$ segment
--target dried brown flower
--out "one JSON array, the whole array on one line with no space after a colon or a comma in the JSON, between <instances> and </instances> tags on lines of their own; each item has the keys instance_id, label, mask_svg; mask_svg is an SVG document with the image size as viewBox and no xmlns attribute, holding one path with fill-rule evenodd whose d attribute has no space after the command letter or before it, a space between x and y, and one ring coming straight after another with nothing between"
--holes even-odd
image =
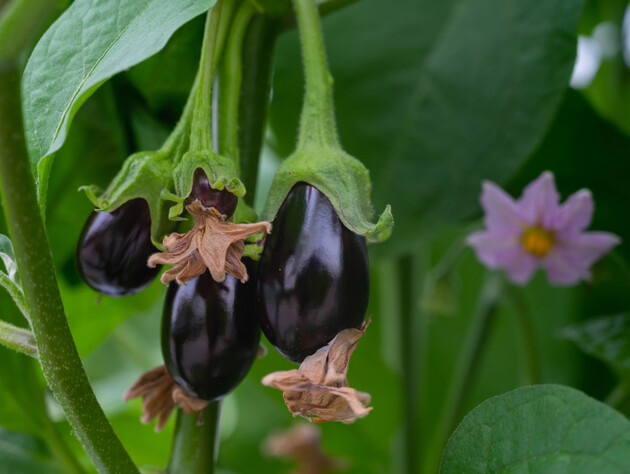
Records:
<instances>
[{"instance_id":1,"label":"dried brown flower","mask_svg":"<svg viewBox=\"0 0 630 474\"><path fill-rule=\"evenodd\" d=\"M237 224L229 222L225 222L224 217L212 208L207 211L199 200L185 207L194 218L195 222L193 229L184 234L175 233L165 236L162 243L166 252L153 254L148 261L149 267L154 267L158 264L173 265L175 266L162 274L161 281L166 285L172 280L176 280L178 284L182 284L205 272L207 267L215 281L224 281L226 272L245 282L248 277L246 268L241 259L245 246L244 240L251 235L264 231L270 233L272 225L268 222L261 222L249 224Z\"/></svg>"},{"instance_id":2,"label":"dried brown flower","mask_svg":"<svg viewBox=\"0 0 630 474\"><path fill-rule=\"evenodd\" d=\"M294 474L320 474L334 470L340 470L347 467L347 463L342 460L332 458L325 453L321 445L321 433L319 429L311 424L300 423L285 431L274 433L267 438L263 445L263 451L269 456L294 460L298 464Z\"/></svg>"},{"instance_id":3,"label":"dried brown flower","mask_svg":"<svg viewBox=\"0 0 630 474\"><path fill-rule=\"evenodd\" d=\"M178 405L188 414L201 413L210 402L193 397L184 389L176 383L164 365L162 365L148 371L141 375L136 381L125 393L123 397L126 402L139 397L143 398L142 408L143 414L141 418L142 423L147 424L157 417L156 432L160 432L166 424L174 408Z\"/></svg>"},{"instance_id":4,"label":"dried brown flower","mask_svg":"<svg viewBox=\"0 0 630 474\"><path fill-rule=\"evenodd\" d=\"M358 418L366 416L373 408L365 406L370 403L370 395L349 387L346 376L350 357L359 340L366 331L370 321L366 321L359 330L352 328L343 330L328 344L304 360L298 369L271 373L263 378L262 383L282 390L286 405L292 414L301 416L315 422L338 421L345 423L352 423Z\"/></svg>"}]
</instances>

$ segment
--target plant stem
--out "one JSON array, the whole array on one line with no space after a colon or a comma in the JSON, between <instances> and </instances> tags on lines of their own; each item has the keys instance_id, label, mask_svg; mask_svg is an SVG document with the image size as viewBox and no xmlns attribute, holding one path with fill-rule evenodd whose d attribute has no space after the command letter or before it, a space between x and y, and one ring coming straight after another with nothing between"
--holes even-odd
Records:
<instances>
[{"instance_id":1,"label":"plant stem","mask_svg":"<svg viewBox=\"0 0 630 474\"><path fill-rule=\"evenodd\" d=\"M38 351L34 335L30 330L21 328L0 320L0 344L1 344L11 349L35 358L38 359Z\"/></svg>"},{"instance_id":2,"label":"plant stem","mask_svg":"<svg viewBox=\"0 0 630 474\"><path fill-rule=\"evenodd\" d=\"M240 95L242 80L242 59L243 41L249 24L255 12L254 8L250 2L245 2L238 9L231 26L226 48L226 53L220 73L219 92L219 112L218 116L219 128L219 135L218 146L219 154L232 158L239 161L238 137L239 131L238 126Z\"/></svg>"},{"instance_id":3,"label":"plant stem","mask_svg":"<svg viewBox=\"0 0 630 474\"><path fill-rule=\"evenodd\" d=\"M213 474L216 460L218 454L220 417L221 401L216 401L209 404L203 413L202 423L198 424L198 415L189 415L178 409L175 431L171 453L167 471L171 474Z\"/></svg>"},{"instance_id":4,"label":"plant stem","mask_svg":"<svg viewBox=\"0 0 630 474\"><path fill-rule=\"evenodd\" d=\"M359 0L327 0L317 4L318 9L319 13L322 18L343 8L357 2ZM281 31L287 31L296 27L295 15L288 15L282 19L281 24Z\"/></svg>"},{"instance_id":5,"label":"plant stem","mask_svg":"<svg viewBox=\"0 0 630 474\"><path fill-rule=\"evenodd\" d=\"M202 46L198 77L199 82L196 91L196 99L193 113L191 131L191 150L213 150L212 139L212 84L216 63L216 45L219 28L219 22L224 1L218 0L211 10L207 13Z\"/></svg>"},{"instance_id":6,"label":"plant stem","mask_svg":"<svg viewBox=\"0 0 630 474\"><path fill-rule=\"evenodd\" d=\"M513 303L518 315L521 328L521 332L526 352L529 385L538 384L541 382L540 365L538 358L538 352L535 334L535 329L533 325L532 316L527 304L520 291L511 285L506 286L507 293Z\"/></svg>"},{"instance_id":7,"label":"plant stem","mask_svg":"<svg viewBox=\"0 0 630 474\"><path fill-rule=\"evenodd\" d=\"M30 320L28 309L23 294L19 286L6 275L0 272L0 285L4 287L7 291L22 314L29 322Z\"/></svg>"},{"instance_id":8,"label":"plant stem","mask_svg":"<svg viewBox=\"0 0 630 474\"><path fill-rule=\"evenodd\" d=\"M400 328L401 363L403 374L403 411L404 415L403 424L405 471L410 474L418 472L419 421L418 410L418 403L419 381L422 375L420 368L423 365L419 356L419 346L425 346L425 344L418 344L418 338L424 338L424 334L418 333L418 302L416 288L420 287L417 283L417 274L420 264L413 256L407 256L400 259L398 263L398 284L400 296L400 315L401 319Z\"/></svg>"},{"instance_id":9,"label":"plant stem","mask_svg":"<svg viewBox=\"0 0 630 474\"><path fill-rule=\"evenodd\" d=\"M329 71L317 5L314 0L293 0L296 13L301 45L305 76L305 93L300 122L300 128L297 149L316 144L325 147L340 148L334 113L333 92L333 79Z\"/></svg>"},{"instance_id":10,"label":"plant stem","mask_svg":"<svg viewBox=\"0 0 630 474\"><path fill-rule=\"evenodd\" d=\"M63 437L52 420L46 415L43 420L45 429L44 438L53 452L65 468L63 472L82 474L86 472L72 452L70 448L66 443Z\"/></svg>"},{"instance_id":11,"label":"plant stem","mask_svg":"<svg viewBox=\"0 0 630 474\"><path fill-rule=\"evenodd\" d=\"M36 192L23 134L20 98L20 70L14 61L0 61L0 186L19 271L40 356L40 362L47 383L63 409L76 435L97 469L102 472L139 472L116 436L96 399L82 365L68 326L58 288L49 245L38 205Z\"/></svg>"},{"instance_id":12,"label":"plant stem","mask_svg":"<svg viewBox=\"0 0 630 474\"><path fill-rule=\"evenodd\" d=\"M450 434L457 425L465 400L475 375L496 309L501 290L501 280L495 275L491 275L487 278L482 290L478 306L473 319L469 326L467 337L458 362L453 374L448 392L436 430L425 460L423 472L436 472L438 467L444 446Z\"/></svg>"},{"instance_id":13,"label":"plant stem","mask_svg":"<svg viewBox=\"0 0 630 474\"><path fill-rule=\"evenodd\" d=\"M256 189L260 154L266 128L267 109L269 105L272 79L272 69L274 45L279 32L279 22L264 15L256 15L251 22L244 40L243 53L243 77L240 94L239 118L238 129L238 142L241 165L241 177L247 190L246 201L253 206Z\"/></svg>"}]
</instances>

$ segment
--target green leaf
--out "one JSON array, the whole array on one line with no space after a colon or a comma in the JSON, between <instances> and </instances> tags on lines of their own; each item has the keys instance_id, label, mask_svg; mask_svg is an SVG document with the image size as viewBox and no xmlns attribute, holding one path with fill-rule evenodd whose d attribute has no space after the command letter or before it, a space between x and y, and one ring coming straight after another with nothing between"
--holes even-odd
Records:
<instances>
[{"instance_id":1,"label":"green leaf","mask_svg":"<svg viewBox=\"0 0 630 474\"><path fill-rule=\"evenodd\" d=\"M456 473L498 472L521 473L533 472L558 473L621 473L630 471L630 458L627 454L630 449L630 422L618 412L574 389L557 385L541 385L522 388L487 400L468 414L450 438L443 456L440 472L445 474Z\"/></svg>"},{"instance_id":2,"label":"green leaf","mask_svg":"<svg viewBox=\"0 0 630 474\"><path fill-rule=\"evenodd\" d=\"M0 465L3 471L8 473L35 474L43 473L52 474L61 474L63 470L52 456L43 442L35 437L26 434L4 430L0 428Z\"/></svg>"},{"instance_id":3,"label":"green leaf","mask_svg":"<svg viewBox=\"0 0 630 474\"><path fill-rule=\"evenodd\" d=\"M33 168L37 175L40 207L44 208L48 177L52 163L51 155L62 146L71 120L81 105L101 84L113 75L138 63L159 51L176 29L213 6L216 0L182 0L175 2L164 0L138 0L95 2L88 0L76 0L50 28L40 40L29 60L23 78L23 106L26 136Z\"/></svg>"},{"instance_id":4,"label":"green leaf","mask_svg":"<svg viewBox=\"0 0 630 474\"><path fill-rule=\"evenodd\" d=\"M619 371L628 371L630 367L630 313L598 318L564 328L561 333L563 337L576 343L582 351L601 360Z\"/></svg>"},{"instance_id":5,"label":"green leaf","mask_svg":"<svg viewBox=\"0 0 630 474\"><path fill-rule=\"evenodd\" d=\"M390 203L397 222L392 238L382 247L401 251L414 244L419 227L427 228L427 217L450 221L465 218L477 211L481 179L490 179L503 184L515 173L536 147L546 131L568 83L575 57L577 27L584 0L442 0L399 0L384 2L365 0L323 19L329 61L335 82L335 102L341 140L348 152L363 161L372 174L374 208L381 209ZM297 37L293 32L278 42L270 120L281 156L287 156L294 147L302 92Z\"/></svg>"}]
</instances>

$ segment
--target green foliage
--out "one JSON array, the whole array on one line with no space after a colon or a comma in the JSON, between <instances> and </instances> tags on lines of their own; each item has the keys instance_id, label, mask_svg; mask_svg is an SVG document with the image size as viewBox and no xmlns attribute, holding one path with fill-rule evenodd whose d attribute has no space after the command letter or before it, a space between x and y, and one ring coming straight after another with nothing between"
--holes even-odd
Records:
<instances>
[{"instance_id":1,"label":"green foliage","mask_svg":"<svg viewBox=\"0 0 630 474\"><path fill-rule=\"evenodd\" d=\"M31 57L24 73L23 86L25 131L34 173L38 178L38 190L40 205L43 210L52 160L51 155L60 148L65 140L70 122L79 108L96 89L111 76L140 62L159 51L178 27L212 7L216 0L168 2L164 0L148 2L140 0L94 4L87 0L79 0L74 2L41 38Z\"/></svg>"},{"instance_id":2,"label":"green foliage","mask_svg":"<svg viewBox=\"0 0 630 474\"><path fill-rule=\"evenodd\" d=\"M377 209L391 203L397 219L397 231L384 247L398 253L408 249L429 217L449 221L465 218L478 211L477 200L482 178L504 183L511 178L540 142L564 93L575 57L577 25L584 1L512 0L429 1L407 0L388 2L364 0L324 20L324 30L331 71L335 81L335 103L341 141L348 152L362 160L370 171L374 185L373 199ZM279 154L286 157L294 147L301 94L297 36L291 33L280 40L277 49L273 99L270 112L271 127L278 141Z\"/></svg>"},{"instance_id":3,"label":"green foliage","mask_svg":"<svg viewBox=\"0 0 630 474\"><path fill-rule=\"evenodd\" d=\"M522 388L486 401L472 411L463 421L451 437L444 454L440 472L445 473L509 472L582 473L616 473L627 472L630 468L630 459L627 455L630 444L630 421L614 410L574 389L556 385L544 385Z\"/></svg>"},{"instance_id":4,"label":"green foliage","mask_svg":"<svg viewBox=\"0 0 630 474\"><path fill-rule=\"evenodd\" d=\"M630 173L630 163L627 158L630 147L630 138L596 114L585 99L575 92L569 92L547 136L510 188L516 192L546 169L555 172L558 189L565 197L581 188L586 188L592 191L596 205L592 228L596 230L603 230L615 233L622 238L622 245L616 250L627 260L630 256L630 221L620 217L619 211L621 203L630 202L630 189L627 185L627 177Z\"/></svg>"},{"instance_id":5,"label":"green foliage","mask_svg":"<svg viewBox=\"0 0 630 474\"><path fill-rule=\"evenodd\" d=\"M630 314L620 314L616 315L598 318L564 328L562 332L562 336L576 343L582 351L603 361L621 373L630 373Z\"/></svg>"},{"instance_id":6,"label":"green foliage","mask_svg":"<svg viewBox=\"0 0 630 474\"><path fill-rule=\"evenodd\" d=\"M33 473L62 474L64 472L42 441L30 435L0 428L0 444L4 447L0 451L0 464L5 472L30 474Z\"/></svg>"}]
</instances>

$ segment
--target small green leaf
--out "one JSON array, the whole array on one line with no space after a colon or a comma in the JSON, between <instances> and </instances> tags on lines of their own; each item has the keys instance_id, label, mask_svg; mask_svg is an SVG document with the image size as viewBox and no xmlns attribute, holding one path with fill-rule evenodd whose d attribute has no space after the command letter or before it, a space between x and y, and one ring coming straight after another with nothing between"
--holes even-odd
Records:
<instances>
[{"instance_id":1,"label":"small green leaf","mask_svg":"<svg viewBox=\"0 0 630 474\"><path fill-rule=\"evenodd\" d=\"M630 472L630 421L613 409L572 388L556 385L541 385L521 388L485 401L466 416L449 440L443 456L440 472L444 474L487 473L525 473L529 472L560 473L615 473Z\"/></svg>"},{"instance_id":2,"label":"small green leaf","mask_svg":"<svg viewBox=\"0 0 630 474\"><path fill-rule=\"evenodd\" d=\"M565 327L561 333L563 337L576 343L582 351L601 360L619 371L628 371L630 367L630 314L620 314L612 316L596 318L582 323Z\"/></svg>"},{"instance_id":3,"label":"small green leaf","mask_svg":"<svg viewBox=\"0 0 630 474\"><path fill-rule=\"evenodd\" d=\"M162 49L175 30L213 6L216 0L135 0L94 2L90 0L76 0L49 29L40 40L29 60L23 76L23 106L26 136L32 165L38 180L40 207L44 208L48 177L52 163L51 155L62 146L70 123L76 112L86 100L99 86L113 75L142 61Z\"/></svg>"}]
</instances>

